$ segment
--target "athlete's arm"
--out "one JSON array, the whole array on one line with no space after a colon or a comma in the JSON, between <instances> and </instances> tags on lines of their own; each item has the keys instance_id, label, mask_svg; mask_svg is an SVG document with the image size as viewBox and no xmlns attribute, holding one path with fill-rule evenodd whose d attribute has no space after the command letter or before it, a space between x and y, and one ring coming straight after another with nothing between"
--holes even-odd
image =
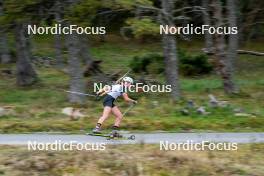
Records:
<instances>
[{"instance_id":1,"label":"athlete's arm","mask_svg":"<svg viewBox=\"0 0 264 176\"><path fill-rule=\"evenodd\" d=\"M129 97L127 93L124 93L122 94L125 101L128 102L137 103L137 101L130 98Z\"/></svg>"},{"instance_id":2,"label":"athlete's arm","mask_svg":"<svg viewBox=\"0 0 264 176\"><path fill-rule=\"evenodd\" d=\"M105 86L96 93L101 96L102 96L109 92L111 89L109 86Z\"/></svg>"}]
</instances>

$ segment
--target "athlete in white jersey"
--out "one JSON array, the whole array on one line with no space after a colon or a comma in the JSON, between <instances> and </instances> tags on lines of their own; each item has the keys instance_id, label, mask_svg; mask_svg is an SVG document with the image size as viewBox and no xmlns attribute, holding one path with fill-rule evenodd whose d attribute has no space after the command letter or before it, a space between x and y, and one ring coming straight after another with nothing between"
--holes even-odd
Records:
<instances>
[{"instance_id":1,"label":"athlete in white jersey","mask_svg":"<svg viewBox=\"0 0 264 176\"><path fill-rule=\"evenodd\" d=\"M123 94L125 90L122 90L126 88L124 86L120 84L115 84L117 85L112 85L111 89L107 94L111 96L115 99Z\"/></svg>"},{"instance_id":2,"label":"athlete in white jersey","mask_svg":"<svg viewBox=\"0 0 264 176\"><path fill-rule=\"evenodd\" d=\"M114 131L118 130L119 127L122 119L122 114L118 107L114 104L115 99L116 99L120 96L122 96L123 97L125 101L135 103L137 103L137 101L132 99L128 97L128 94L124 91L127 89L133 84L133 79L129 77L125 77L120 84L112 85L110 89L104 89L103 91L107 93L103 101L104 110L102 115L99 119L95 127L92 132L95 133L100 133L101 131L101 127L104 121L109 117L110 113L113 113L116 118L115 121L113 128ZM99 92L102 93L104 92Z\"/></svg>"}]
</instances>

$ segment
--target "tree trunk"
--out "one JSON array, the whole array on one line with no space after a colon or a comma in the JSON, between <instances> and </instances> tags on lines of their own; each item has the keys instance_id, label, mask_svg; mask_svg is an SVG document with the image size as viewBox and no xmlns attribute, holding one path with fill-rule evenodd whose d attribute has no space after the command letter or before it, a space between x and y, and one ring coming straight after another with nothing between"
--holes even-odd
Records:
<instances>
[{"instance_id":1,"label":"tree trunk","mask_svg":"<svg viewBox=\"0 0 264 176\"><path fill-rule=\"evenodd\" d=\"M209 25L210 27L211 23L211 20L209 14L210 12L209 7L208 3L209 5L209 0L202 0L202 5L204 9L205 7L205 12L201 13L203 14L203 19L204 25ZM213 38L211 34L207 31L205 33L205 47L208 52L210 52L212 50L213 46Z\"/></svg>"},{"instance_id":2,"label":"tree trunk","mask_svg":"<svg viewBox=\"0 0 264 176\"><path fill-rule=\"evenodd\" d=\"M249 11L250 16L249 14L245 20L244 24L245 28L244 27L243 33L245 36L245 42L249 42L250 41L252 36L252 32L254 29L254 27L248 24L253 24L257 17L259 9L258 6L259 8L259 4L255 3L256 4L252 7L253 9L250 13Z\"/></svg>"},{"instance_id":3,"label":"tree trunk","mask_svg":"<svg viewBox=\"0 0 264 176\"><path fill-rule=\"evenodd\" d=\"M83 61L87 67L90 67L93 62L94 59L93 58L90 51L90 46L88 42L87 36L82 35L82 36L79 37L79 41L80 53L81 56Z\"/></svg>"},{"instance_id":4,"label":"tree trunk","mask_svg":"<svg viewBox=\"0 0 264 176\"><path fill-rule=\"evenodd\" d=\"M224 91L229 94L235 92L235 87L233 79L233 73L232 64L231 60L227 57L226 52L225 36L220 34L215 33L215 53L217 61L217 65L216 65L218 73L219 73L223 81L223 83ZM223 25L222 7L221 2L220 0L213 0L214 15L215 27L218 27Z\"/></svg>"},{"instance_id":5,"label":"tree trunk","mask_svg":"<svg viewBox=\"0 0 264 176\"><path fill-rule=\"evenodd\" d=\"M79 56L80 51L78 43L78 38L77 34L70 34L72 35L67 35L67 45L69 53L68 63L70 78L71 76L70 83L70 91L83 93L85 88L85 84L83 78L83 73L81 63ZM69 94L69 101L72 103L84 104L85 97L77 94Z\"/></svg>"},{"instance_id":6,"label":"tree trunk","mask_svg":"<svg viewBox=\"0 0 264 176\"><path fill-rule=\"evenodd\" d=\"M3 64L9 63L11 62L11 58L9 52L8 46L8 42L6 34L4 32L0 31L0 62Z\"/></svg>"},{"instance_id":7,"label":"tree trunk","mask_svg":"<svg viewBox=\"0 0 264 176\"><path fill-rule=\"evenodd\" d=\"M65 66L62 52L63 44L63 39L61 35L60 34L56 34L54 37L55 41L55 51L56 67L60 69L61 69ZM61 0L57 0L56 2L55 19L56 23L58 24L62 24L62 5L60 1Z\"/></svg>"},{"instance_id":8,"label":"tree trunk","mask_svg":"<svg viewBox=\"0 0 264 176\"><path fill-rule=\"evenodd\" d=\"M0 63L7 64L5 63L9 63L11 62L11 58L9 53L8 44L7 36L5 32L2 27L1 25L0 28ZM0 0L0 16L3 15L3 4L2 0Z\"/></svg>"},{"instance_id":9,"label":"tree trunk","mask_svg":"<svg viewBox=\"0 0 264 176\"><path fill-rule=\"evenodd\" d=\"M174 35L169 35L164 34L162 35L163 49L164 57L166 78L167 84L171 85L172 89L171 95L173 100L177 100L180 96L179 78L178 71L178 63L177 48L176 39ZM174 24L170 17L171 15L172 17L172 11L174 7L174 1L172 0L162 0L162 8L164 12L168 15L164 15L164 14L160 16L161 24L165 26L165 25L174 26Z\"/></svg>"},{"instance_id":10,"label":"tree trunk","mask_svg":"<svg viewBox=\"0 0 264 176\"><path fill-rule=\"evenodd\" d=\"M37 81L37 75L35 71L30 62L31 53L28 39L25 29L25 25L23 24L17 24L16 29L16 36L15 34L16 39L17 59L17 69L16 73L17 81L17 85L22 86L26 86L31 85Z\"/></svg>"},{"instance_id":11,"label":"tree trunk","mask_svg":"<svg viewBox=\"0 0 264 176\"><path fill-rule=\"evenodd\" d=\"M234 71L234 64L237 57L238 44L239 40L239 35L237 34L230 34L228 40L228 55L227 55L229 63L228 66L230 71L231 77L233 77ZM237 4L237 0L227 0L228 16L229 27L237 27L237 7L236 9ZM238 91L237 86L236 88L234 84L233 89L235 89L231 91Z\"/></svg>"}]
</instances>

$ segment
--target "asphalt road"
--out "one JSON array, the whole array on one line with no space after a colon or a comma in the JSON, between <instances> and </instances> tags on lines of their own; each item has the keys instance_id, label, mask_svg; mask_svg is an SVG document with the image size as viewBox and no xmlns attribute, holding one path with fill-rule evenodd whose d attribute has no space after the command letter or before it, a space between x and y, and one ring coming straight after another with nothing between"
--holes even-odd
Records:
<instances>
[{"instance_id":1,"label":"asphalt road","mask_svg":"<svg viewBox=\"0 0 264 176\"><path fill-rule=\"evenodd\" d=\"M134 140L107 140L106 138L98 136L81 135L71 134L66 135L60 134L56 134L34 133L32 134L0 134L0 145L26 145L30 142L43 143L54 143L55 141L59 141L62 143L76 142L81 143L96 143L96 142L100 143L102 142L108 144L134 144L139 143L158 144L162 141L167 141L171 143L178 143L182 142L191 141L195 143L199 143L204 141L213 142L221 142L244 143L264 143L264 133L144 133L146 134L139 133L133 134L137 138ZM129 134L124 134L124 136L129 136L133 133Z\"/></svg>"}]
</instances>

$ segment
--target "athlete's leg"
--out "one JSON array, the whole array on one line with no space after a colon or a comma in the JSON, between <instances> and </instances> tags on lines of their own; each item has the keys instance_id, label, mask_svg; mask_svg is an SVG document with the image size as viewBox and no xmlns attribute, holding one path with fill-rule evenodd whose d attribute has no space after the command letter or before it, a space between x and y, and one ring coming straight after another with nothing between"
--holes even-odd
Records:
<instances>
[{"instance_id":1,"label":"athlete's leg","mask_svg":"<svg viewBox=\"0 0 264 176\"><path fill-rule=\"evenodd\" d=\"M116 118L115 121L114 127L118 127L117 128L119 127L123 116L121 112L117 106L115 106L112 108L112 112Z\"/></svg>"},{"instance_id":2,"label":"athlete's leg","mask_svg":"<svg viewBox=\"0 0 264 176\"><path fill-rule=\"evenodd\" d=\"M101 124L108 118L111 112L111 110L112 108L108 106L105 106L103 112L102 116L99 118L98 123Z\"/></svg>"},{"instance_id":3,"label":"athlete's leg","mask_svg":"<svg viewBox=\"0 0 264 176\"><path fill-rule=\"evenodd\" d=\"M96 127L91 131L94 133L101 133L101 127L102 123L106 120L111 112L111 107L107 106L105 106L104 109L103 114L99 119L97 125L96 123Z\"/></svg>"}]
</instances>

